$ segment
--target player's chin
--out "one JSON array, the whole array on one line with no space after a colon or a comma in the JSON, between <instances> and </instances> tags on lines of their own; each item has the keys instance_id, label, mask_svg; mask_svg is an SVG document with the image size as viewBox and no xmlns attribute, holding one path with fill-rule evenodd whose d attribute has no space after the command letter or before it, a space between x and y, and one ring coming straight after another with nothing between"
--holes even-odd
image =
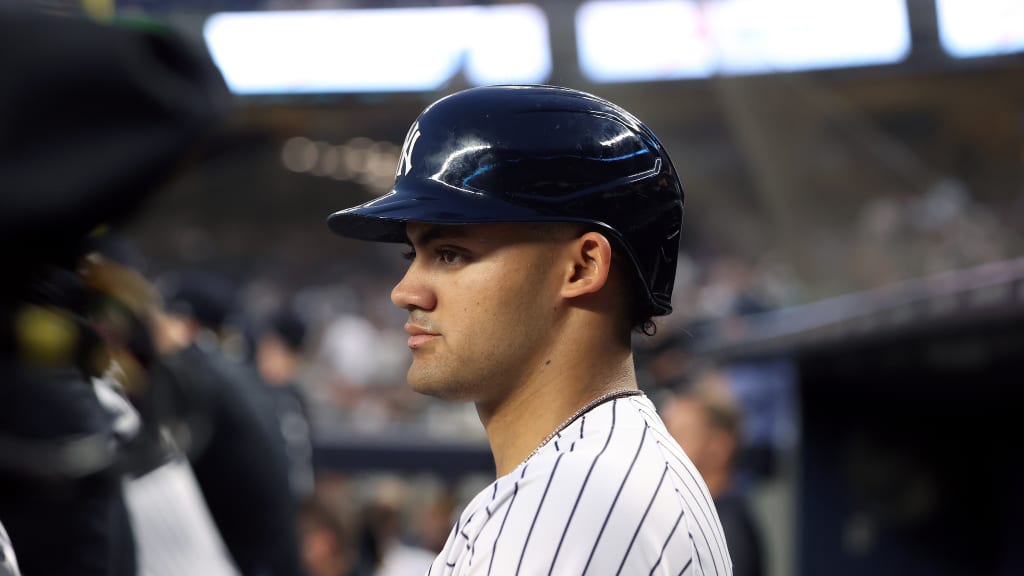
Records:
<instances>
[{"instance_id":1,"label":"player's chin","mask_svg":"<svg viewBox=\"0 0 1024 576\"><path fill-rule=\"evenodd\" d=\"M453 386L449 378L444 377L436 372L419 368L415 364L408 370L407 379L409 386L414 392L448 401L453 401L457 402L467 400L465 392L459 390L458 386Z\"/></svg>"},{"instance_id":2,"label":"player's chin","mask_svg":"<svg viewBox=\"0 0 1024 576\"><path fill-rule=\"evenodd\" d=\"M435 375L428 369L421 365L422 363L414 360L407 373L407 381L409 386L413 391L430 396L441 396Z\"/></svg>"}]
</instances>

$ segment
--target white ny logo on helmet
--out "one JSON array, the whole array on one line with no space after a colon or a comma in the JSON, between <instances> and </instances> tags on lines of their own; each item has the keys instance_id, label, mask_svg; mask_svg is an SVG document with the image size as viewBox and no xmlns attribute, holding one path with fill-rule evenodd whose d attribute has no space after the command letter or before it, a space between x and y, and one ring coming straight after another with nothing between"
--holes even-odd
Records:
<instances>
[{"instance_id":1,"label":"white ny logo on helmet","mask_svg":"<svg viewBox=\"0 0 1024 576\"><path fill-rule=\"evenodd\" d=\"M418 122L415 122L408 133L402 148L400 159L396 172L396 177L407 175L412 166L412 155L415 144L420 137L421 133L418 127Z\"/></svg>"}]
</instances>

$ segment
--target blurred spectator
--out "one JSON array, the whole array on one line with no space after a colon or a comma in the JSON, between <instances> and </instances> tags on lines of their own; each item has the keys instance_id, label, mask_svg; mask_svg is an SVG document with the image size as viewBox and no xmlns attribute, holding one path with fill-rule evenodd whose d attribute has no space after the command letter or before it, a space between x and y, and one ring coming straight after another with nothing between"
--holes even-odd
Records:
<instances>
[{"instance_id":1,"label":"blurred spectator","mask_svg":"<svg viewBox=\"0 0 1024 576\"><path fill-rule=\"evenodd\" d=\"M312 460L312 444L309 414L305 393L299 381L299 373L302 366L307 327L300 315L285 309L272 317L261 330L256 345L256 363L260 374L269 387L276 409L282 435L286 443L291 488L297 501L302 501L312 495L314 484Z\"/></svg>"},{"instance_id":2,"label":"blurred spectator","mask_svg":"<svg viewBox=\"0 0 1024 576\"><path fill-rule=\"evenodd\" d=\"M441 552L451 530L453 520L460 509L453 494L447 490L439 490L426 504L417 517L415 528L416 541L419 546L436 554Z\"/></svg>"},{"instance_id":3,"label":"blurred spectator","mask_svg":"<svg viewBox=\"0 0 1024 576\"><path fill-rule=\"evenodd\" d=\"M733 574L737 576L759 576L765 573L762 537L744 496L734 484L734 461L739 447L741 415L738 404L732 396L723 373L709 369L697 377L693 383L665 401L661 410L667 429L676 439L703 477L714 500L725 534L733 564Z\"/></svg>"},{"instance_id":4,"label":"blurred spectator","mask_svg":"<svg viewBox=\"0 0 1024 576\"><path fill-rule=\"evenodd\" d=\"M218 273L195 269L183 269L164 273L158 280L157 284L165 300L165 307L172 316L182 320L182 325L188 338L205 351L213 351L235 364L244 363L248 357L240 317L241 312L236 305L238 293L234 284L226 277Z\"/></svg>"},{"instance_id":5,"label":"blurred spectator","mask_svg":"<svg viewBox=\"0 0 1024 576\"><path fill-rule=\"evenodd\" d=\"M405 537L405 512L407 508L408 485L398 477L387 477L375 483L373 494L363 510L363 532L361 540L361 559L365 572L373 576L421 576L429 570L436 553L408 543Z\"/></svg>"},{"instance_id":6,"label":"blurred spectator","mask_svg":"<svg viewBox=\"0 0 1024 576\"><path fill-rule=\"evenodd\" d=\"M358 432L376 433L416 419L417 413L426 403L425 399L411 391L404 383L404 373L407 368L407 358L403 356L407 337L402 330L400 321L387 324L379 320L379 315L371 312L375 306L366 306L353 313L341 314L328 321L324 329L316 358L328 368L328 378L333 396L347 425ZM386 288L380 288L377 296L390 293Z\"/></svg>"},{"instance_id":7,"label":"blurred spectator","mask_svg":"<svg viewBox=\"0 0 1024 576\"><path fill-rule=\"evenodd\" d=\"M1017 255L1024 244L1019 233L1006 223L992 208L977 201L963 182L953 178L940 178L921 193L907 198L883 197L866 202L859 215L854 238L849 244L849 254L836 255L851 261L854 277L847 291L876 288L903 281L1002 260Z\"/></svg>"},{"instance_id":8,"label":"blurred spectator","mask_svg":"<svg viewBox=\"0 0 1024 576\"><path fill-rule=\"evenodd\" d=\"M154 349L149 320L159 307L156 289L137 271L145 265L127 242L105 233L86 245L92 248L79 266L80 274L90 290L88 321L103 338L109 358L106 378L95 382L100 400L114 412L121 412L120 421L137 422L137 431L122 447L120 467L126 475L125 494L136 543L139 571L148 576L172 576L183 573L199 573L211 576L235 576L237 572L213 521L178 439L189 437L182 427L208 406L189 398L176 379L167 377L168 372ZM131 407L118 407L119 398L130 400Z\"/></svg>"},{"instance_id":9,"label":"blurred spectator","mask_svg":"<svg viewBox=\"0 0 1024 576\"><path fill-rule=\"evenodd\" d=\"M333 320L325 330L322 352L338 375L342 377L347 385L361 388L371 384L377 371L377 362L374 352L378 332L372 323L360 313L339 316Z\"/></svg>"},{"instance_id":10,"label":"blurred spectator","mask_svg":"<svg viewBox=\"0 0 1024 576\"><path fill-rule=\"evenodd\" d=\"M255 367L240 362L242 355L224 353L224 347L233 345L236 335L228 324L234 300L229 282L217 274L185 270L168 276L159 281L170 313L158 315L156 340L166 362L180 378L199 388L208 403L208 431L188 449L196 477L227 547L243 575L289 575L302 573L298 541L297 511L289 483L287 452L270 392L260 380Z\"/></svg>"},{"instance_id":11,"label":"blurred spectator","mask_svg":"<svg viewBox=\"0 0 1024 576\"><path fill-rule=\"evenodd\" d=\"M355 576L357 563L356 549L354 543L354 532L338 512L322 499L312 498L303 505L300 515L303 563L310 576Z\"/></svg>"}]
</instances>

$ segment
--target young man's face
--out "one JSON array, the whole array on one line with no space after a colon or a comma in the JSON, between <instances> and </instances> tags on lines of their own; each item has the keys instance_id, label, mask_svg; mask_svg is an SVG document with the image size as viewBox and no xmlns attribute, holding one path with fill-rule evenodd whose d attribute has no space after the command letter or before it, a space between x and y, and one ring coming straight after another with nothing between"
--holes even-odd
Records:
<instances>
[{"instance_id":1,"label":"young man's face","mask_svg":"<svg viewBox=\"0 0 1024 576\"><path fill-rule=\"evenodd\" d=\"M405 276L391 293L394 304L410 312L406 327L414 360L408 372L408 382L415 391L451 400L495 403L533 371L541 368L560 305L559 288L567 272L561 257L570 247L571 234L539 234L537 226L505 224L440 225L409 222L406 232L415 255Z\"/></svg>"}]
</instances>

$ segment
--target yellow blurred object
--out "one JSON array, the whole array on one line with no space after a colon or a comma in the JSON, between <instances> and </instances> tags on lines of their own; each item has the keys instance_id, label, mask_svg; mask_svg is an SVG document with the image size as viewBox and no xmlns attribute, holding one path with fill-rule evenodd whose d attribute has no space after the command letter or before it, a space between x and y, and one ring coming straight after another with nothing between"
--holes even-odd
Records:
<instances>
[{"instance_id":1,"label":"yellow blurred object","mask_svg":"<svg viewBox=\"0 0 1024 576\"><path fill-rule=\"evenodd\" d=\"M82 0L82 7L84 12L92 19L100 22L109 23L114 19L115 13L115 4L114 0Z\"/></svg>"},{"instance_id":2,"label":"yellow blurred object","mask_svg":"<svg viewBox=\"0 0 1024 576\"><path fill-rule=\"evenodd\" d=\"M59 310L37 306L24 306L15 313L14 325L19 349L20 360L26 365L47 366L66 364L74 360L79 339L79 332L74 320Z\"/></svg>"},{"instance_id":3,"label":"yellow blurred object","mask_svg":"<svg viewBox=\"0 0 1024 576\"><path fill-rule=\"evenodd\" d=\"M142 317L153 307L159 305L159 294L149 281L137 271L107 259L97 254L91 254L82 261L79 268L80 275L89 287L120 302L135 314Z\"/></svg>"},{"instance_id":4,"label":"yellow blurred object","mask_svg":"<svg viewBox=\"0 0 1024 576\"><path fill-rule=\"evenodd\" d=\"M94 229L87 235L90 237L102 237L110 232L110 226L106 224L101 224Z\"/></svg>"}]
</instances>

